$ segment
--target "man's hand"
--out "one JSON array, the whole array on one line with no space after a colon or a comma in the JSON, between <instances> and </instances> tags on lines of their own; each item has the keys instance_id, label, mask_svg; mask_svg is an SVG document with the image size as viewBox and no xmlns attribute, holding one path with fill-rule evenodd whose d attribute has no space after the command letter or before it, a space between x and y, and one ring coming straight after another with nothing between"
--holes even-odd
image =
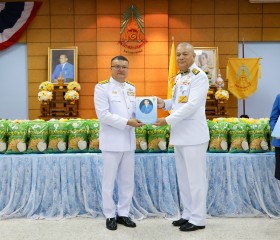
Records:
<instances>
[{"instance_id":1,"label":"man's hand","mask_svg":"<svg viewBox=\"0 0 280 240\"><path fill-rule=\"evenodd\" d=\"M165 107L165 103L163 99L159 98L157 98L157 108L161 108L160 109Z\"/></svg>"},{"instance_id":2,"label":"man's hand","mask_svg":"<svg viewBox=\"0 0 280 240\"><path fill-rule=\"evenodd\" d=\"M146 125L139 120L137 119L132 118L134 119L129 119L127 123L127 125L134 127L137 127L135 128L140 127L144 125Z\"/></svg>"},{"instance_id":3,"label":"man's hand","mask_svg":"<svg viewBox=\"0 0 280 240\"><path fill-rule=\"evenodd\" d=\"M158 119L157 119L156 123L154 125L158 126L162 126L167 125L166 119L164 118L160 118Z\"/></svg>"}]
</instances>

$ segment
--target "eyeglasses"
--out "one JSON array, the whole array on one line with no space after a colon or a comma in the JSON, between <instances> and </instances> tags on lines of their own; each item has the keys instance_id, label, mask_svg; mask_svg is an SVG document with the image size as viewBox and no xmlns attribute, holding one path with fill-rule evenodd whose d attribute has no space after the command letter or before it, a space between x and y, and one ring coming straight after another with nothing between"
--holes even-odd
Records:
<instances>
[{"instance_id":1,"label":"eyeglasses","mask_svg":"<svg viewBox=\"0 0 280 240\"><path fill-rule=\"evenodd\" d=\"M118 70L123 69L121 70L126 70L129 68L126 66L122 66L116 65L118 66L112 66L110 67L114 68Z\"/></svg>"}]
</instances>

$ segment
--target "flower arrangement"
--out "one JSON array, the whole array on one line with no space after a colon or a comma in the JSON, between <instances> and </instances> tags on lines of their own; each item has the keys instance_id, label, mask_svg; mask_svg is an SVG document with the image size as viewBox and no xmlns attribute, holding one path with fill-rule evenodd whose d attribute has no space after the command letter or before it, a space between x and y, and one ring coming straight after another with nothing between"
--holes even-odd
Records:
<instances>
[{"instance_id":1,"label":"flower arrangement","mask_svg":"<svg viewBox=\"0 0 280 240\"><path fill-rule=\"evenodd\" d=\"M219 101L227 101L229 98L229 94L227 90L220 89L216 91L215 95L215 99Z\"/></svg>"},{"instance_id":2,"label":"flower arrangement","mask_svg":"<svg viewBox=\"0 0 280 240\"><path fill-rule=\"evenodd\" d=\"M70 100L70 101L74 100L78 100L79 98L79 93L75 90L68 90L64 96L65 100ZM68 85L69 87L69 84Z\"/></svg>"},{"instance_id":3,"label":"flower arrangement","mask_svg":"<svg viewBox=\"0 0 280 240\"><path fill-rule=\"evenodd\" d=\"M52 92L50 91L43 90L39 92L38 95L38 99L40 102L45 101L52 100Z\"/></svg>"},{"instance_id":4,"label":"flower arrangement","mask_svg":"<svg viewBox=\"0 0 280 240\"><path fill-rule=\"evenodd\" d=\"M80 84L74 81L69 83L68 82L67 89L70 90L74 90L78 91L81 90Z\"/></svg>"},{"instance_id":5,"label":"flower arrangement","mask_svg":"<svg viewBox=\"0 0 280 240\"><path fill-rule=\"evenodd\" d=\"M39 87L39 90L42 91L53 91L54 89L54 85L48 81L45 81L41 83Z\"/></svg>"}]
</instances>

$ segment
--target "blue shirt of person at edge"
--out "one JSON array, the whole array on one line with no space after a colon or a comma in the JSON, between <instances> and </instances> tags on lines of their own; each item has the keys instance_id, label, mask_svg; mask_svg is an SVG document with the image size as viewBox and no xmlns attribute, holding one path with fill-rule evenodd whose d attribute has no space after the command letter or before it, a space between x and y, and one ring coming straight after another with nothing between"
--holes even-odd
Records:
<instances>
[{"instance_id":1,"label":"blue shirt of person at edge","mask_svg":"<svg viewBox=\"0 0 280 240\"><path fill-rule=\"evenodd\" d=\"M271 130L273 131L276 125L280 115L280 95L279 93L276 97L276 98L273 105L270 117L270 122L269 120ZM274 137L273 136L271 145L274 146L275 146L275 178L279 180L280 180L280 138L276 137Z\"/></svg>"},{"instance_id":2,"label":"blue shirt of person at edge","mask_svg":"<svg viewBox=\"0 0 280 240\"><path fill-rule=\"evenodd\" d=\"M270 117L270 122L269 120L271 130L273 130L277 121L279 116L280 116L280 95L279 93L276 97L276 98L273 105ZM273 138L272 141L272 145L276 147L280 147L280 139L276 138Z\"/></svg>"}]
</instances>

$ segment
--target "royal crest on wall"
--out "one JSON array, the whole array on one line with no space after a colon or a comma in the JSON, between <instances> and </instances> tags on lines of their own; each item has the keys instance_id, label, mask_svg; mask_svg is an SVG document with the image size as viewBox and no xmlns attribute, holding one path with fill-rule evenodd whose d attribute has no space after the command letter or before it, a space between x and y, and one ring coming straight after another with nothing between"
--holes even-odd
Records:
<instances>
[{"instance_id":1,"label":"royal crest on wall","mask_svg":"<svg viewBox=\"0 0 280 240\"><path fill-rule=\"evenodd\" d=\"M122 16L122 20L120 34L120 42L119 42L123 48L124 53L138 53L143 51L143 49L142 48L147 41L146 41L144 33L144 22L142 17L137 7L133 5L129 6Z\"/></svg>"}]
</instances>

